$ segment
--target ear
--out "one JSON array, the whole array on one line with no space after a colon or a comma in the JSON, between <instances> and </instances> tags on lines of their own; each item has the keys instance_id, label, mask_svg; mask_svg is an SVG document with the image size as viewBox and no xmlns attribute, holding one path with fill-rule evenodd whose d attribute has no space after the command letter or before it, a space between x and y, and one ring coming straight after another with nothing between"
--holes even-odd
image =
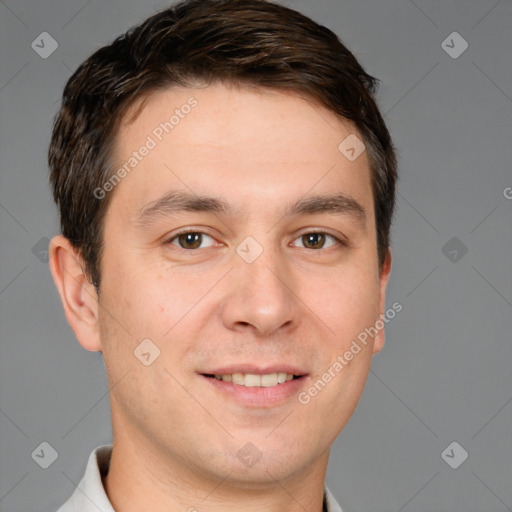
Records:
<instances>
[{"instance_id":1,"label":"ear","mask_svg":"<svg viewBox=\"0 0 512 512\"><path fill-rule=\"evenodd\" d=\"M384 261L379 278L379 319L384 317L385 313L385 305L386 289L391 270L392 258L391 248L388 248L385 260ZM373 352L375 354L381 351L385 343L385 332L384 328L379 330L374 339Z\"/></svg>"},{"instance_id":2,"label":"ear","mask_svg":"<svg viewBox=\"0 0 512 512\"><path fill-rule=\"evenodd\" d=\"M51 240L49 247L49 255L50 269L61 299L67 319L81 345L86 349L92 351L101 351L98 323L98 298L96 290L87 277L85 271L85 265L81 256L68 239L60 234Z\"/></svg>"}]
</instances>

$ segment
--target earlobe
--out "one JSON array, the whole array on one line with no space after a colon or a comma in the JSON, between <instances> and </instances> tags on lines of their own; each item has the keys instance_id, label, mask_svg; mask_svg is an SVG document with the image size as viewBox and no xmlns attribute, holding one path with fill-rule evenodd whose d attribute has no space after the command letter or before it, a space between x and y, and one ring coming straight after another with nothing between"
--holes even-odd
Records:
<instances>
[{"instance_id":1,"label":"earlobe","mask_svg":"<svg viewBox=\"0 0 512 512\"><path fill-rule=\"evenodd\" d=\"M385 260L382 266L379 278L379 319L384 318L385 312L386 289L391 270L392 262L392 255L391 248L388 248ZM380 352L383 348L385 344L385 329L380 329L375 337L373 347L373 354Z\"/></svg>"},{"instance_id":2,"label":"earlobe","mask_svg":"<svg viewBox=\"0 0 512 512\"><path fill-rule=\"evenodd\" d=\"M81 345L86 349L92 351L101 351L101 347L98 324L98 298L96 290L87 277L83 260L81 256L66 237L59 235L51 240L49 248L50 269L62 302L67 319Z\"/></svg>"}]
</instances>

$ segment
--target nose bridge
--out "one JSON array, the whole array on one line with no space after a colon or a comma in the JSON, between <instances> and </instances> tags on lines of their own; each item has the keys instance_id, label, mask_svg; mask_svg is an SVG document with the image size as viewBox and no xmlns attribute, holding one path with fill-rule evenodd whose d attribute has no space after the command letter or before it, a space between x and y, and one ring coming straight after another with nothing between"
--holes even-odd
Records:
<instances>
[{"instance_id":1,"label":"nose bridge","mask_svg":"<svg viewBox=\"0 0 512 512\"><path fill-rule=\"evenodd\" d=\"M286 261L281 249L269 245L264 247L251 237L247 237L236 249L233 272L231 272L229 289L224 301L222 313L225 326L233 329L243 325L250 325L261 334L268 334L284 325L290 325L297 322L298 317L297 308L297 302L291 290L293 286L291 273L287 269Z\"/></svg>"}]
</instances>

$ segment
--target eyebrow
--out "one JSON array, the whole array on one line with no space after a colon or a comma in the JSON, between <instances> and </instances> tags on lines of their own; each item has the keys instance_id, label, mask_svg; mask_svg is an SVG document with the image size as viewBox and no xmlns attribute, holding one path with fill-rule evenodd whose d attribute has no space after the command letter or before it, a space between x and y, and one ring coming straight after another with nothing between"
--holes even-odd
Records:
<instances>
[{"instance_id":1,"label":"eyebrow","mask_svg":"<svg viewBox=\"0 0 512 512\"><path fill-rule=\"evenodd\" d=\"M139 214L135 220L135 224L140 227L146 227L158 218L164 217L183 212L201 212L227 216L235 216L235 211L231 205L222 199L209 196L201 196L182 191L170 191L160 198L147 204L140 210ZM295 216L317 214L332 214L346 216L356 221L364 229L366 225L366 212L363 206L355 199L344 193L339 193L332 195L318 195L302 198L288 205L283 216Z\"/></svg>"}]
</instances>

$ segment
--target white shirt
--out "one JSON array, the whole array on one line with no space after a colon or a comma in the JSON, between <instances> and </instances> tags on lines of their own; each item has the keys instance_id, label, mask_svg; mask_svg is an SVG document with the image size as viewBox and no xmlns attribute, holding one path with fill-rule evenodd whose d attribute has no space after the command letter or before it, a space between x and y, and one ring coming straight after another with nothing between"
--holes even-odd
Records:
<instances>
[{"instance_id":1,"label":"white shirt","mask_svg":"<svg viewBox=\"0 0 512 512\"><path fill-rule=\"evenodd\" d=\"M89 457L85 473L82 479L68 501L59 508L57 512L115 512L107 496L102 483L102 479L108 472L113 444L100 446L93 450ZM326 486L324 492L327 508L327 512L342 512L342 510Z\"/></svg>"}]
</instances>

